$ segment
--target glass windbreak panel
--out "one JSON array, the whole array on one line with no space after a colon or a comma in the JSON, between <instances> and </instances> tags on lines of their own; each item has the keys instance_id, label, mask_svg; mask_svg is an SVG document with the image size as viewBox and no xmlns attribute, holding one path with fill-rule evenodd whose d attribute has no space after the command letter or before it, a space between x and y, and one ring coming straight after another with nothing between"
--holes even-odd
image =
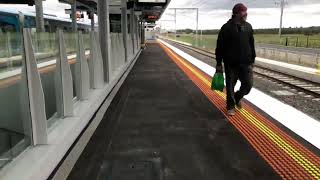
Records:
<instances>
[{"instance_id":1,"label":"glass windbreak panel","mask_svg":"<svg viewBox=\"0 0 320 180\"><path fill-rule=\"evenodd\" d=\"M65 40L66 46L67 54L75 54L77 52L78 34L76 33L65 33L64 36L65 36Z\"/></svg>"},{"instance_id":2,"label":"glass windbreak panel","mask_svg":"<svg viewBox=\"0 0 320 180\"><path fill-rule=\"evenodd\" d=\"M117 51L118 49L116 41L116 35L115 33L111 33L110 36L110 47L111 45L110 49L111 53L110 54L109 64L111 73L110 72L111 76L111 79L113 79L116 73L117 67L117 60L118 56Z\"/></svg>"},{"instance_id":3,"label":"glass windbreak panel","mask_svg":"<svg viewBox=\"0 0 320 180\"><path fill-rule=\"evenodd\" d=\"M119 48L120 62L121 66L125 64L125 53L124 44L123 37L122 33L119 33L118 35L119 39L118 40L119 44Z\"/></svg>"},{"instance_id":4,"label":"glass windbreak panel","mask_svg":"<svg viewBox=\"0 0 320 180\"><path fill-rule=\"evenodd\" d=\"M35 51L36 58L38 65L38 70L40 73L41 81L43 89L45 100L45 106L47 119L49 119L56 114L57 110L56 103L55 80L56 66L55 67L58 51L58 47L56 37L56 33L46 33L48 32L38 33L32 33L33 46Z\"/></svg>"},{"instance_id":5,"label":"glass windbreak panel","mask_svg":"<svg viewBox=\"0 0 320 180\"><path fill-rule=\"evenodd\" d=\"M0 33L0 66L1 67L0 72L9 71L21 66L21 58L22 60L21 51L22 53L21 44L21 38L20 33L12 32L8 32L4 33Z\"/></svg>"},{"instance_id":6,"label":"glass windbreak panel","mask_svg":"<svg viewBox=\"0 0 320 180\"><path fill-rule=\"evenodd\" d=\"M122 55L124 51L122 43L122 36L119 35L119 33L114 33L112 34L111 43L111 54L113 54L112 57L112 72L114 75L118 75L117 74L120 70L123 65L124 60L124 56Z\"/></svg>"},{"instance_id":7,"label":"glass windbreak panel","mask_svg":"<svg viewBox=\"0 0 320 180\"><path fill-rule=\"evenodd\" d=\"M43 62L51 59L56 56L56 48L57 50L56 43L56 34L54 33L50 33L44 32L42 33L32 33L32 35L33 45L36 57L38 62Z\"/></svg>"},{"instance_id":8,"label":"glass windbreak panel","mask_svg":"<svg viewBox=\"0 0 320 180\"><path fill-rule=\"evenodd\" d=\"M75 85L76 75L75 70L76 58L78 43L78 33L64 33L65 40L68 57L68 60L69 62L72 75L73 85L73 91L74 99L76 96L76 83Z\"/></svg>"},{"instance_id":9,"label":"glass windbreak panel","mask_svg":"<svg viewBox=\"0 0 320 180\"><path fill-rule=\"evenodd\" d=\"M21 41L22 37L20 33L12 33L1 36L0 44L1 50L0 57L0 102L0 168L2 167L25 149L31 144L31 126L30 113L28 101L27 83L25 75L21 76L22 68L22 62L21 49L22 51ZM5 50L1 48L5 46ZM7 35L10 35L9 39Z\"/></svg>"}]
</instances>

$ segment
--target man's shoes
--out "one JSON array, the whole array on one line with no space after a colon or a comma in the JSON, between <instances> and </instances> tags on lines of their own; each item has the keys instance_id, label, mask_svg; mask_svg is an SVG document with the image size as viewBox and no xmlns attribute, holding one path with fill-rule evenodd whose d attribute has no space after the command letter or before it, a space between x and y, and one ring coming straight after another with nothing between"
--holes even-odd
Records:
<instances>
[{"instance_id":1,"label":"man's shoes","mask_svg":"<svg viewBox=\"0 0 320 180\"><path fill-rule=\"evenodd\" d=\"M242 109L242 105L241 100L237 102L236 101L236 106L238 109Z\"/></svg>"},{"instance_id":2,"label":"man's shoes","mask_svg":"<svg viewBox=\"0 0 320 180\"><path fill-rule=\"evenodd\" d=\"M238 109L242 109L241 99L239 97L237 93L235 93L235 104Z\"/></svg>"},{"instance_id":3,"label":"man's shoes","mask_svg":"<svg viewBox=\"0 0 320 180\"><path fill-rule=\"evenodd\" d=\"M235 110L233 109L231 109L227 111L228 115L230 116L234 116L235 114Z\"/></svg>"}]
</instances>

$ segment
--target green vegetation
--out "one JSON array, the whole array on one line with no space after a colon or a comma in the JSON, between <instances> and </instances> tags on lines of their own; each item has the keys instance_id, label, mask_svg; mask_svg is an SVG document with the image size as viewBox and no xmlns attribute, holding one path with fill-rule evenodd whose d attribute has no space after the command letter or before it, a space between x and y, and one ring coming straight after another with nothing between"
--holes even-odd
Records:
<instances>
[{"instance_id":1,"label":"green vegetation","mask_svg":"<svg viewBox=\"0 0 320 180\"><path fill-rule=\"evenodd\" d=\"M311 35L295 34L286 34L281 37L281 38L276 34L255 34L255 39L256 43L265 44L273 44L286 46L299 47L316 48L320 48L320 34ZM192 44L194 46L213 52L216 46L217 36L217 34L210 34L212 35L203 34L202 37L199 34L199 43L197 46L195 35L190 33L191 34L187 34L183 33L185 34L178 34L176 38L176 40ZM174 34L164 34L163 36L167 37L171 39L174 39Z\"/></svg>"},{"instance_id":2,"label":"green vegetation","mask_svg":"<svg viewBox=\"0 0 320 180\"><path fill-rule=\"evenodd\" d=\"M216 47L217 35L203 35L201 40L200 35L199 38L199 45L196 45L196 40L195 35L189 34L179 34L176 39L178 41L186 42L187 43L192 44L192 46L200 47L201 48L205 49L209 51L214 51L215 47ZM173 34L169 34L168 38L173 39L174 39L174 35Z\"/></svg>"},{"instance_id":3,"label":"green vegetation","mask_svg":"<svg viewBox=\"0 0 320 180\"><path fill-rule=\"evenodd\" d=\"M282 33L287 35L291 34L295 34L312 35L319 34L320 32L320 26L313 26L311 27L296 27L292 28L292 27L282 29ZM260 34L278 34L279 29L277 28L270 28L268 29L254 29L255 33ZM206 35L218 34L219 30L220 29L210 29L206 30L202 30L204 31L202 33ZM177 32L181 34L185 33L186 34L195 33L195 31L191 29L183 29L181 30L177 30Z\"/></svg>"}]
</instances>

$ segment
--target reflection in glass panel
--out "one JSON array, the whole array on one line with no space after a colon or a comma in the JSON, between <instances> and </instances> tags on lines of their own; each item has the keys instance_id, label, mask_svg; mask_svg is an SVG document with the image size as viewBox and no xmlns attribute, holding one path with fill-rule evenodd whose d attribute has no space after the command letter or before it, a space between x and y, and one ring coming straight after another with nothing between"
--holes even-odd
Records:
<instances>
[{"instance_id":1,"label":"reflection in glass panel","mask_svg":"<svg viewBox=\"0 0 320 180\"><path fill-rule=\"evenodd\" d=\"M118 33L118 37L119 38L118 40L120 52L119 50L120 61L120 64L123 65L125 64L125 55L124 44L123 37L122 33Z\"/></svg>"},{"instance_id":2,"label":"reflection in glass panel","mask_svg":"<svg viewBox=\"0 0 320 180\"><path fill-rule=\"evenodd\" d=\"M127 41L128 55L128 61L132 61L131 60L133 57L133 43L131 34L128 34L127 39L128 37Z\"/></svg>"},{"instance_id":3,"label":"reflection in glass panel","mask_svg":"<svg viewBox=\"0 0 320 180\"><path fill-rule=\"evenodd\" d=\"M111 79L115 78L125 63L125 59L123 42L122 35L119 33L111 33L111 38L110 36L111 42L111 49L110 47L111 52L110 63L109 61L111 68L110 67L111 72Z\"/></svg>"},{"instance_id":4,"label":"reflection in glass panel","mask_svg":"<svg viewBox=\"0 0 320 180\"><path fill-rule=\"evenodd\" d=\"M51 59L56 56L56 49L57 51L56 42L56 34L54 33L50 33L45 32L41 33L33 33L32 36L33 44L36 57L38 62L43 62L48 60Z\"/></svg>"},{"instance_id":5,"label":"reflection in glass panel","mask_svg":"<svg viewBox=\"0 0 320 180\"><path fill-rule=\"evenodd\" d=\"M21 38L20 33L12 32L7 32L5 33L0 33L0 72L9 71L21 66L21 57L22 59L21 52L22 52L21 47Z\"/></svg>"},{"instance_id":6,"label":"reflection in glass panel","mask_svg":"<svg viewBox=\"0 0 320 180\"><path fill-rule=\"evenodd\" d=\"M77 33L66 33L64 34L65 38L66 48L67 50L67 54L75 54L77 51L77 42L78 40Z\"/></svg>"},{"instance_id":7,"label":"reflection in glass panel","mask_svg":"<svg viewBox=\"0 0 320 180\"><path fill-rule=\"evenodd\" d=\"M0 57L0 132L0 168L10 161L27 147L31 144L31 124L28 100L27 86L25 76L21 76L22 58L21 53L22 49L21 42L22 37L20 33L7 33L1 36L0 43L1 50Z\"/></svg>"},{"instance_id":8,"label":"reflection in glass panel","mask_svg":"<svg viewBox=\"0 0 320 180\"><path fill-rule=\"evenodd\" d=\"M116 34L114 33L110 33L110 41L111 39L110 44L110 53L109 66L110 68L108 69L112 72L108 73L110 74L110 79L112 80L114 78L116 71L115 73L116 69L116 59L117 55L116 53L117 49L115 39Z\"/></svg>"},{"instance_id":9,"label":"reflection in glass panel","mask_svg":"<svg viewBox=\"0 0 320 180\"><path fill-rule=\"evenodd\" d=\"M112 33L110 34L111 38L110 36L111 42L110 41L111 47L111 49L110 47L111 53L109 62L111 73L111 79L113 79L117 72L119 64L118 63L119 56L118 56L117 52L119 52L117 40L118 37L116 33Z\"/></svg>"},{"instance_id":10,"label":"reflection in glass panel","mask_svg":"<svg viewBox=\"0 0 320 180\"><path fill-rule=\"evenodd\" d=\"M74 58L70 59L69 58L69 62L72 75L73 85L73 94L75 98L76 96L76 90L75 81L76 77L75 70L76 56L78 44L78 34L76 33L64 33L65 40L67 52L68 55L73 55L72 57Z\"/></svg>"},{"instance_id":11,"label":"reflection in glass panel","mask_svg":"<svg viewBox=\"0 0 320 180\"><path fill-rule=\"evenodd\" d=\"M90 34L89 33L85 33L83 34L83 38L84 46L85 50L90 50Z\"/></svg>"}]
</instances>

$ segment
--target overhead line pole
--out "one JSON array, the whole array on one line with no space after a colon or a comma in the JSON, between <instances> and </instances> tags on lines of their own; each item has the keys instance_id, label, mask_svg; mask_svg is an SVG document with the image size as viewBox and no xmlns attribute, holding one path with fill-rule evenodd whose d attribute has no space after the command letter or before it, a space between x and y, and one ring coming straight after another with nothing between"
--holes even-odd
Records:
<instances>
[{"instance_id":1,"label":"overhead line pole","mask_svg":"<svg viewBox=\"0 0 320 180\"><path fill-rule=\"evenodd\" d=\"M170 22L174 21L173 22L176 20L160 20L160 24L161 22L172 21ZM167 26L165 25L167 24L164 24L164 28L165 30ZM162 25L161 24L161 26L162 26ZM168 36L168 33L167 34Z\"/></svg>"},{"instance_id":2,"label":"overhead line pole","mask_svg":"<svg viewBox=\"0 0 320 180\"><path fill-rule=\"evenodd\" d=\"M199 10L200 9L196 8L196 14L197 12L196 17L196 46L200 45L199 44L198 32L198 28L199 16Z\"/></svg>"},{"instance_id":3,"label":"overhead line pole","mask_svg":"<svg viewBox=\"0 0 320 180\"><path fill-rule=\"evenodd\" d=\"M199 8L169 8L172 9L175 11L175 40L176 38L176 34L177 30L176 25L176 14L177 16L176 10L195 10L196 12L196 46L198 46L198 32L199 16Z\"/></svg>"},{"instance_id":4,"label":"overhead line pole","mask_svg":"<svg viewBox=\"0 0 320 180\"><path fill-rule=\"evenodd\" d=\"M280 4L281 8L280 22L279 35L281 38L282 31L282 27L283 17L283 13L285 4L284 0L281 0Z\"/></svg>"},{"instance_id":5,"label":"overhead line pole","mask_svg":"<svg viewBox=\"0 0 320 180\"><path fill-rule=\"evenodd\" d=\"M174 9L175 13L175 20L174 18L175 26L175 39L176 41L177 31L177 26L176 28L177 18L176 20L177 16L177 12L176 11L177 9L176 8Z\"/></svg>"}]
</instances>

